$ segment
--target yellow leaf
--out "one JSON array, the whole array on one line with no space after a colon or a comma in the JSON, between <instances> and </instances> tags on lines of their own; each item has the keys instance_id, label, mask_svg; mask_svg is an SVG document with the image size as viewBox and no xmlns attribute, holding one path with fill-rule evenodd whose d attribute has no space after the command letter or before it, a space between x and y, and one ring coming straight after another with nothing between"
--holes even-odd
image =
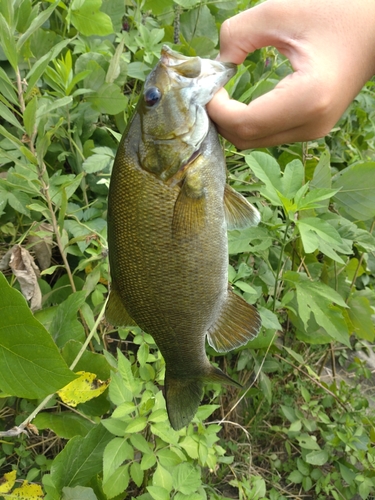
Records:
<instances>
[{"instance_id":1,"label":"yellow leaf","mask_svg":"<svg viewBox=\"0 0 375 500\"><path fill-rule=\"evenodd\" d=\"M5 474L4 475L0 480L0 494L5 493L9 493L10 491L13 487L15 483L16 477L16 472L15 470Z\"/></svg>"},{"instance_id":2,"label":"yellow leaf","mask_svg":"<svg viewBox=\"0 0 375 500\"><path fill-rule=\"evenodd\" d=\"M6 496L7 500L44 500L44 494L40 485L27 483L29 481L24 481L21 487L14 489L12 493Z\"/></svg>"},{"instance_id":3,"label":"yellow leaf","mask_svg":"<svg viewBox=\"0 0 375 500\"><path fill-rule=\"evenodd\" d=\"M59 391L58 393L63 402L73 407L97 397L105 391L109 384L109 380L105 381L104 382L96 378L96 374L81 371L76 373L81 376L74 380Z\"/></svg>"}]
</instances>

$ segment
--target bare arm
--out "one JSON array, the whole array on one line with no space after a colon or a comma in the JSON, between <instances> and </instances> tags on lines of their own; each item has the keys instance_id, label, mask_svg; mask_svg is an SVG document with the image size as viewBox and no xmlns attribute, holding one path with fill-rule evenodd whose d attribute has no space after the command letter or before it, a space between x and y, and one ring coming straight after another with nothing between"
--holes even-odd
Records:
<instances>
[{"instance_id":1,"label":"bare arm","mask_svg":"<svg viewBox=\"0 0 375 500\"><path fill-rule=\"evenodd\" d=\"M271 146L289 142L305 141L324 136L329 132L368 79L375 73L375 0L269 0L225 21L222 26L220 36L220 60L240 64L250 52L265 46L274 46L291 61L294 73L286 77L270 92L256 99L248 105L230 99L225 90L218 92L207 107L210 116L216 124L220 133L240 149Z\"/></svg>"}]
</instances>

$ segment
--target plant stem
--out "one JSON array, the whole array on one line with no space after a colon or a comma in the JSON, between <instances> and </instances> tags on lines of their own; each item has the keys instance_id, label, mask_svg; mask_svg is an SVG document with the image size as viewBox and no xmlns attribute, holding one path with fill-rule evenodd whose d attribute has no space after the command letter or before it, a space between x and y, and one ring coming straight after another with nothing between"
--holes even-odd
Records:
<instances>
[{"instance_id":1,"label":"plant stem","mask_svg":"<svg viewBox=\"0 0 375 500\"><path fill-rule=\"evenodd\" d=\"M273 300L272 311L275 312L277 296L278 295L279 281L279 275L282 267L282 263L284 251L287 241L288 230L291 223L291 222L288 218L285 226L285 230L283 239L281 249L280 257L278 262L276 274L275 279L274 295Z\"/></svg>"}]
</instances>

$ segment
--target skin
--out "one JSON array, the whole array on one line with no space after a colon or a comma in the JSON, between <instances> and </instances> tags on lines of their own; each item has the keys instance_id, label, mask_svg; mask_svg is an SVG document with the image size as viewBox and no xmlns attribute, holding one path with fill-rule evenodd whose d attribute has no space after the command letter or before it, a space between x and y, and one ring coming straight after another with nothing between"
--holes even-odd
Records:
<instances>
[{"instance_id":1,"label":"skin","mask_svg":"<svg viewBox=\"0 0 375 500\"><path fill-rule=\"evenodd\" d=\"M274 46L290 60L294 73L286 77L271 91L247 105L231 99L225 90L221 89L207 106L208 113L222 135L240 149L276 146L280 144L316 139L328 134L366 82L375 74L375 0L269 0L225 21L221 27L219 61L241 64L250 52L265 46Z\"/></svg>"}]
</instances>

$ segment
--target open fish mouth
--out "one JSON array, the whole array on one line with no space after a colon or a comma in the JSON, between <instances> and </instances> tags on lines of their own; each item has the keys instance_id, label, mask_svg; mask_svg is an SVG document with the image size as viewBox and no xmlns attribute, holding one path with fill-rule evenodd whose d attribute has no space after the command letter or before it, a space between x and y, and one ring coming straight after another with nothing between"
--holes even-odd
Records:
<instances>
[{"instance_id":1,"label":"open fish mouth","mask_svg":"<svg viewBox=\"0 0 375 500\"><path fill-rule=\"evenodd\" d=\"M170 75L172 79L180 80L181 77L191 80L186 91L190 96L194 96L194 101L198 104L204 106L210 101L214 94L230 80L236 72L236 65L232 63L225 63L213 60L205 59L198 57L188 57L174 51L168 45L163 45L161 53L161 63L165 65L169 70Z\"/></svg>"}]
</instances>

